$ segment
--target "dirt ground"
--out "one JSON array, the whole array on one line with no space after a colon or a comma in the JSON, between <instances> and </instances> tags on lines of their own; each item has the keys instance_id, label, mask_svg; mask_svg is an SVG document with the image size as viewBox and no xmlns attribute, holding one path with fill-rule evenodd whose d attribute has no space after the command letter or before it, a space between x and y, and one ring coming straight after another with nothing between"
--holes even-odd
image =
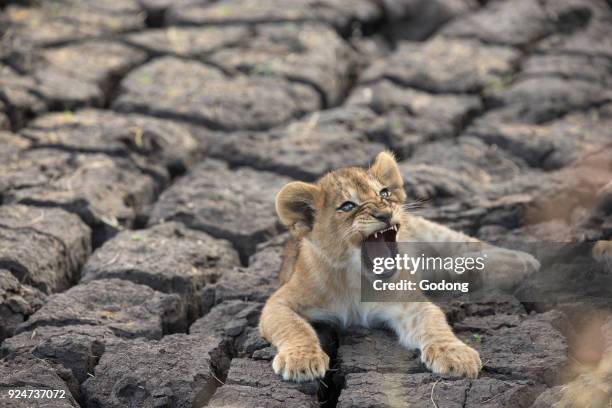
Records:
<instances>
[{"instance_id":1,"label":"dirt ground","mask_svg":"<svg viewBox=\"0 0 612 408\"><path fill-rule=\"evenodd\" d=\"M563 261L522 282L513 294L493 293L478 303L456 301L442 305L458 336L480 351L484 366L478 380L432 375L419 361L418 352L402 349L389 331L351 328L346 331L317 327L333 365L322 382L289 384L273 374L270 362L275 352L256 330L262 304L276 287L284 235L272 203L276 192L289 180L314 180L328 170L349 165L367 165L379 151L390 149L397 155L409 197L421 215L485 240L510 243L531 241L588 242L612 239L612 2L604 0L67 0L0 1L0 407L407 407L609 407L612 390L612 276L604 265L598 270L568 270ZM11 390L56 390L65 398L1 399Z\"/></svg>"}]
</instances>

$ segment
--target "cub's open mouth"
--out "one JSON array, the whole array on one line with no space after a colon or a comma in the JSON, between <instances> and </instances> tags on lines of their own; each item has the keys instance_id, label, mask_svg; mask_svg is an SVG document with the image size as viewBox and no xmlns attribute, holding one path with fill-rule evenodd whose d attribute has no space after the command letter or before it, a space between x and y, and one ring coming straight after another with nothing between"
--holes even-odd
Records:
<instances>
[{"instance_id":1,"label":"cub's open mouth","mask_svg":"<svg viewBox=\"0 0 612 408\"><path fill-rule=\"evenodd\" d=\"M383 228L373 233L366 237L362 244L362 265L370 278L371 278L374 265L375 259L380 258L394 257L397 253L397 233L399 229L399 223ZM396 269L388 270L385 268L383 272L378 276L387 277L394 273Z\"/></svg>"},{"instance_id":2,"label":"cub's open mouth","mask_svg":"<svg viewBox=\"0 0 612 408\"><path fill-rule=\"evenodd\" d=\"M377 231L371 234L366 238L364 242L396 242L396 238L398 229L399 229L399 225L395 224Z\"/></svg>"}]
</instances>

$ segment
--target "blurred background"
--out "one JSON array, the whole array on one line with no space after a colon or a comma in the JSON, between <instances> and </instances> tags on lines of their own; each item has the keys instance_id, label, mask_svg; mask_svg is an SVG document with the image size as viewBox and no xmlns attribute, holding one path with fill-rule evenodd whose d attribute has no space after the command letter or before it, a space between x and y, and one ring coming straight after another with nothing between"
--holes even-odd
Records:
<instances>
[{"instance_id":1,"label":"blurred background","mask_svg":"<svg viewBox=\"0 0 612 408\"><path fill-rule=\"evenodd\" d=\"M612 390L612 328L609 264L612 247L612 3L604 0L65 0L0 1L0 381L0 405L16 403L1 397L14 389L64 390L67 397L46 399L54 407L310 406L563 407L608 407ZM521 303L514 295L491 293L490 302L444 304L447 317L460 337L480 350L485 367L478 381L433 376L419 362L417 353L400 349L389 332L353 328L347 334L320 327L320 337L332 359L332 368L321 382L298 385L282 382L269 367L274 352L255 329L262 304L277 285L284 235L274 211L274 194L292 179L312 181L331 169L351 165L367 166L382 149L396 153L410 201L420 215L488 241L598 242L593 255L603 268L568 274L551 267L517 289L534 296L553 290L561 294L556 301ZM580 300L581 294L598 295L598 303Z\"/></svg>"}]
</instances>

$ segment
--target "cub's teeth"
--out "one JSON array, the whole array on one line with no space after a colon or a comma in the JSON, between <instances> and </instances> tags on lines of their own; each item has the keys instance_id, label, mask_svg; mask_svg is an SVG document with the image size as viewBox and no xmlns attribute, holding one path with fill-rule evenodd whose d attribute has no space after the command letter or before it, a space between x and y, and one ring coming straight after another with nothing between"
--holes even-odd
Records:
<instances>
[{"instance_id":1,"label":"cub's teeth","mask_svg":"<svg viewBox=\"0 0 612 408\"><path fill-rule=\"evenodd\" d=\"M378 234L378 232L375 232L374 236L375 234L375 238L377 238Z\"/></svg>"},{"instance_id":2,"label":"cub's teeth","mask_svg":"<svg viewBox=\"0 0 612 408\"><path fill-rule=\"evenodd\" d=\"M393 230L397 232L397 225L394 225L393 228Z\"/></svg>"}]
</instances>

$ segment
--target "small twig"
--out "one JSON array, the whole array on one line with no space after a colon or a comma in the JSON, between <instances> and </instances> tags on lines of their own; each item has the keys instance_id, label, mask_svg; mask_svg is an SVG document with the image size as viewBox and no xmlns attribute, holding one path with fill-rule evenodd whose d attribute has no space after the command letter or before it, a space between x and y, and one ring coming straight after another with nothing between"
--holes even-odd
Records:
<instances>
[{"instance_id":1,"label":"small twig","mask_svg":"<svg viewBox=\"0 0 612 408\"><path fill-rule=\"evenodd\" d=\"M500 395L502 395L502 393L495 395L492 397L483 401L482 400L482 404L489 402L493 400L499 396Z\"/></svg>"},{"instance_id":2,"label":"small twig","mask_svg":"<svg viewBox=\"0 0 612 408\"><path fill-rule=\"evenodd\" d=\"M439 408L437 404L434 399L434 391L435 387L440 380L441 379L437 379L434 383L431 390L430 398L435 408Z\"/></svg>"},{"instance_id":3,"label":"small twig","mask_svg":"<svg viewBox=\"0 0 612 408\"><path fill-rule=\"evenodd\" d=\"M45 214L44 210L40 210L40 215L36 218L25 225L26 227L34 225L41 221L43 221L45 218Z\"/></svg>"},{"instance_id":4,"label":"small twig","mask_svg":"<svg viewBox=\"0 0 612 408\"><path fill-rule=\"evenodd\" d=\"M118 252L110 261L105 264L105 268L106 267L113 265L116 262L120 255Z\"/></svg>"},{"instance_id":5,"label":"small twig","mask_svg":"<svg viewBox=\"0 0 612 408\"><path fill-rule=\"evenodd\" d=\"M210 373L212 377L218 381L221 385L225 385L224 382L219 379L211 369Z\"/></svg>"}]
</instances>

